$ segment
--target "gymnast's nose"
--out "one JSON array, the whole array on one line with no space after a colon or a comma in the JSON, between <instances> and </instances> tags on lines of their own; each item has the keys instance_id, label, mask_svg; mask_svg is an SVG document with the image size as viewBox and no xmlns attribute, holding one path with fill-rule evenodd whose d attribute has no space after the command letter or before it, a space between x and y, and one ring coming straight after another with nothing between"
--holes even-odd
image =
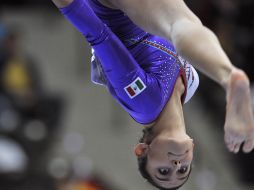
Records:
<instances>
[{"instance_id":1,"label":"gymnast's nose","mask_svg":"<svg viewBox=\"0 0 254 190\"><path fill-rule=\"evenodd\" d=\"M174 160L173 159L172 164L177 167L181 167L181 161L179 160Z\"/></svg>"}]
</instances>

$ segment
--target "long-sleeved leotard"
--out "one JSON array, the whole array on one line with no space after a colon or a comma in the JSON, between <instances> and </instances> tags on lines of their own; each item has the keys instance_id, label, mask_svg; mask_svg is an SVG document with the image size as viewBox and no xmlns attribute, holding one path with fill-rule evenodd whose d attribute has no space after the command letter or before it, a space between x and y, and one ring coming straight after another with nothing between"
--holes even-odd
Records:
<instances>
[{"instance_id":1,"label":"long-sleeved leotard","mask_svg":"<svg viewBox=\"0 0 254 190\"><path fill-rule=\"evenodd\" d=\"M86 38L91 45L95 52L97 60L101 65L107 86L111 94L124 109L139 123L144 124L148 124L154 121L158 116L170 98L174 88L177 78L181 76L185 84L185 93L182 98L182 102L187 102L194 93L198 85L198 76L194 68L179 57L171 43L159 37L146 33L135 25L131 21L124 13L118 10L113 10L105 7L95 0L75 0L68 6L60 10L65 16Z\"/></svg>"}]
</instances>

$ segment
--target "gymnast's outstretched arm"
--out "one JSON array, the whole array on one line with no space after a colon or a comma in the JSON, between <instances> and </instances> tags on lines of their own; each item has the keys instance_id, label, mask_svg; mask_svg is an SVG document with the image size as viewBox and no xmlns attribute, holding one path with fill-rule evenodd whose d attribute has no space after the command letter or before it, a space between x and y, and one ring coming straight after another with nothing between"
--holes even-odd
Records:
<instances>
[{"instance_id":1,"label":"gymnast's outstretched arm","mask_svg":"<svg viewBox=\"0 0 254 190\"><path fill-rule=\"evenodd\" d=\"M178 52L180 54L202 72L204 73L224 87L233 67L228 58L222 49L214 33L204 26L202 24L198 17L187 7L183 0L110 0L106 0L122 10L138 25L149 32L163 37L172 41Z\"/></svg>"}]
</instances>

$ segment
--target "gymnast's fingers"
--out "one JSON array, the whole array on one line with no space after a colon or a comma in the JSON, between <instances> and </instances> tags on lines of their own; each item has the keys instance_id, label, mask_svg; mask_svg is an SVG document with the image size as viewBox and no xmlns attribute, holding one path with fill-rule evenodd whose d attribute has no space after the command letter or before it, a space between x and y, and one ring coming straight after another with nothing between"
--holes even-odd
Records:
<instances>
[{"instance_id":1,"label":"gymnast's fingers","mask_svg":"<svg viewBox=\"0 0 254 190\"><path fill-rule=\"evenodd\" d=\"M235 154L239 152L241 144L242 143L238 143L234 146L234 150L233 151Z\"/></svg>"},{"instance_id":2,"label":"gymnast's fingers","mask_svg":"<svg viewBox=\"0 0 254 190\"><path fill-rule=\"evenodd\" d=\"M243 152L248 153L252 151L254 147L254 139L248 139L250 140L246 140L243 147Z\"/></svg>"}]
</instances>

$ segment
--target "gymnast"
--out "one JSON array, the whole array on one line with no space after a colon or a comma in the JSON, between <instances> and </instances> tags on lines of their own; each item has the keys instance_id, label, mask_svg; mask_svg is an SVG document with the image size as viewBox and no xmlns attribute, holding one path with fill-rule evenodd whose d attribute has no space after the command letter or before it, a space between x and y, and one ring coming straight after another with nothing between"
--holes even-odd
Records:
<instances>
[{"instance_id":1,"label":"gymnast","mask_svg":"<svg viewBox=\"0 0 254 190\"><path fill-rule=\"evenodd\" d=\"M241 145L244 152L249 153L254 147L254 123L249 84L249 79L243 71L233 66L221 47L217 38L210 30L203 26L199 19L192 13L182 0L159 0L155 2L151 0L52 0L62 13L84 36L91 46L94 52L92 64L92 78L95 83L105 84L112 96L135 121L144 126L143 136L135 147L134 152L137 157L140 171L143 177L158 189L177 189L185 183L190 175L193 156L194 142L186 132L183 114L183 105L191 98L198 86L199 82L198 75L194 67L205 74L219 84L226 91L226 113L224 129L226 145L230 152L238 153Z\"/></svg>"}]
</instances>

